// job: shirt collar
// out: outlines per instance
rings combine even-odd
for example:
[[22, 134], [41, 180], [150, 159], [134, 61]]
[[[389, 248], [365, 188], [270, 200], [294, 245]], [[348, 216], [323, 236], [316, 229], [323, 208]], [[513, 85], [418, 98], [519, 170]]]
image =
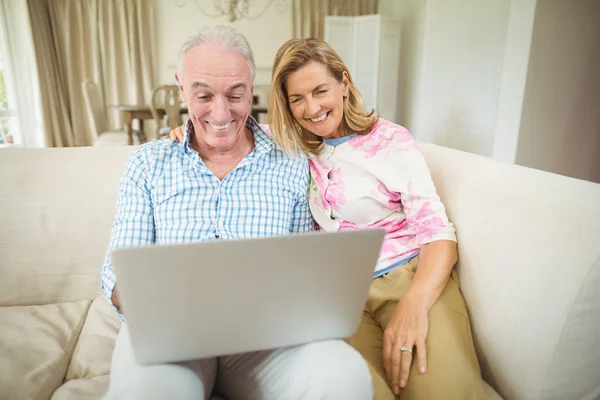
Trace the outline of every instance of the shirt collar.
[[[265, 132], [258, 123], [252, 116], [248, 116], [245, 126], [252, 131], [255, 141], [255, 147], [252, 153], [256, 155], [259, 155], [267, 153], [274, 148], [274, 144], [272, 140]], [[197, 153], [191, 146], [190, 138], [194, 132], [194, 127], [192, 121], [188, 118], [185, 128], [183, 146], [186, 153], [192, 152]]]
[[349, 141], [355, 137], [358, 136], [355, 132], [353, 134], [339, 138], [331, 139], [325, 138], [324, 140], [325, 144], [329, 145], [334, 147], [340, 145]]

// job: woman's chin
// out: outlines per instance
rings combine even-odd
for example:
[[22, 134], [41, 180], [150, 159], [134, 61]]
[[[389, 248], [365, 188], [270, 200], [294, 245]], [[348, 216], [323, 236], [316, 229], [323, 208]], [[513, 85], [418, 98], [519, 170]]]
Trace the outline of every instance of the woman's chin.
[[305, 128], [315, 135], [320, 137], [324, 139], [335, 137], [335, 129], [330, 125], [332, 124], [323, 124], [322, 126], [311, 124], [309, 126], [305, 126]]
[[335, 133], [330, 131], [323, 131], [314, 134], [324, 139], [328, 139], [333, 138], [335, 137]]
[[320, 128], [316, 128], [313, 126], [309, 127], [306, 127], [310, 132], [317, 136], [322, 138], [326, 138], [331, 134], [330, 131]]

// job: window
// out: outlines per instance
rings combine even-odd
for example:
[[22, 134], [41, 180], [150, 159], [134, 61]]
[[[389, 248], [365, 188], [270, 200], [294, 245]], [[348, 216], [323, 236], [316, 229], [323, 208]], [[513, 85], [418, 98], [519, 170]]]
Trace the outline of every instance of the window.
[[41, 110], [40, 96], [33, 44], [31, 37], [29, 17], [26, 0], [0, 0], [0, 148], [9, 146], [44, 147], [44, 135]]
[[[17, 113], [15, 107], [15, 101], [11, 90], [7, 88], [7, 84], [13, 84], [9, 77], [9, 70], [6, 66], [5, 61], [3, 56], [4, 52], [0, 53], [0, 146], [2, 147], [14, 145], [18, 130], [18, 124]], [[0, 50], [4, 50], [1, 45]]]

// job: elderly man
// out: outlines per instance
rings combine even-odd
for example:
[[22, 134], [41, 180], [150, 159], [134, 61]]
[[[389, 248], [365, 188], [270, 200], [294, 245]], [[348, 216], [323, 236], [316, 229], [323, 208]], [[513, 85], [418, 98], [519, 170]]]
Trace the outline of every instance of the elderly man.
[[[185, 43], [179, 54], [179, 67], [176, 76], [182, 100], [188, 102], [189, 116], [183, 142], [157, 141], [140, 146], [131, 156], [120, 184], [117, 209], [105, 262], [101, 271], [103, 292], [114, 308], [120, 309], [118, 289], [110, 259], [111, 251], [118, 247], [251, 237], [279, 235], [312, 230], [312, 222], [307, 203], [308, 167], [305, 159], [289, 157], [272, 142], [263, 128], [249, 115], [255, 70], [252, 52], [245, 38], [229, 27], [204, 28]], [[358, 353], [343, 341], [325, 341], [287, 348], [171, 364], [142, 366], [134, 359], [127, 323], [123, 322], [113, 354], [110, 383], [105, 399], [208, 399], [213, 391], [228, 399], [370, 399], [372, 395], [371, 379], [367, 365]]]

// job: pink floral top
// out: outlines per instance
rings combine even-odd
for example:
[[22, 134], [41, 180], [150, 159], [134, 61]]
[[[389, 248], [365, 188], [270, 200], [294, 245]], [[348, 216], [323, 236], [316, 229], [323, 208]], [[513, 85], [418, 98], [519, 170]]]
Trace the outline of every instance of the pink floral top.
[[446, 216], [445, 209], [437, 193], [424, 158], [411, 134], [403, 127], [380, 118], [369, 134], [361, 136], [356, 135], [335, 146], [325, 143], [323, 151], [319, 155], [310, 157], [311, 182], [309, 192], [310, 210], [321, 230], [333, 231], [362, 228], [384, 228], [387, 233], [375, 271], [381, 270], [419, 252], [420, 245], [439, 240], [456, 240], [455, 229]]

